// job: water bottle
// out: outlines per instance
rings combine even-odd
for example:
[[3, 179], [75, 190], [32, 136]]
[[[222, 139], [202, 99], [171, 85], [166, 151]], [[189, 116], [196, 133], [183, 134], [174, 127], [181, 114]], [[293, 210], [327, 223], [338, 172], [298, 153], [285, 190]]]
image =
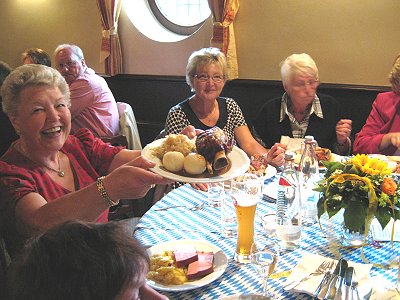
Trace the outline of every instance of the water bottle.
[[300, 202], [299, 196], [298, 173], [293, 163], [294, 157], [294, 153], [288, 152], [285, 155], [285, 164], [279, 180], [277, 201], [276, 204], [276, 235], [279, 241], [279, 245], [281, 249], [292, 250], [296, 249], [299, 246], [301, 234], [301, 225]]
[[316, 149], [316, 143], [313, 136], [305, 136], [303, 147], [302, 154], [299, 166], [299, 172], [300, 194], [301, 203], [302, 225], [309, 226], [317, 222], [317, 211], [318, 193], [313, 190], [316, 184], [319, 179], [319, 166], [317, 157], [315, 149]]

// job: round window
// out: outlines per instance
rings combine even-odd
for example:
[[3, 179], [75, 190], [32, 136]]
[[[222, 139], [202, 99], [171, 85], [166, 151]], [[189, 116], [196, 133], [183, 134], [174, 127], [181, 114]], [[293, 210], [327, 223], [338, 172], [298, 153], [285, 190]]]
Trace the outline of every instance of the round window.
[[211, 14], [207, 0], [148, 0], [149, 5], [154, 15], [161, 24], [167, 29], [177, 34], [184, 35], [190, 35], [199, 29], [204, 22]]

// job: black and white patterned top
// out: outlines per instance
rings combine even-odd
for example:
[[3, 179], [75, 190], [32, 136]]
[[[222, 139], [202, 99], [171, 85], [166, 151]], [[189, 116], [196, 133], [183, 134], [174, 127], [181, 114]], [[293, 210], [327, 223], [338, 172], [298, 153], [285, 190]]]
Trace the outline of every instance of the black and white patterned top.
[[[200, 121], [192, 109], [189, 104], [189, 99], [187, 99], [171, 108], [167, 117], [165, 127], [166, 134], [178, 134], [185, 128], [190, 125], [194, 126], [197, 129], [207, 130], [211, 128]], [[211, 127], [217, 126], [223, 130], [227, 134], [229, 139], [235, 140], [234, 129], [241, 126], [248, 126], [243, 115], [242, 111], [236, 102], [232, 98], [218, 97], [217, 100], [220, 114], [217, 123]]]

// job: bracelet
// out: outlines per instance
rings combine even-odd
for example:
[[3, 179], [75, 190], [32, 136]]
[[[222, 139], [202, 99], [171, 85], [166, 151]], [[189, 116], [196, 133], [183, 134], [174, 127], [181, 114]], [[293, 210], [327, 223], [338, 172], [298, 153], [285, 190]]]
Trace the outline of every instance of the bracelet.
[[115, 202], [109, 196], [104, 186], [104, 176], [97, 178], [96, 185], [98, 190], [103, 199], [109, 207], [110, 207], [118, 205], [119, 201], [119, 200]]

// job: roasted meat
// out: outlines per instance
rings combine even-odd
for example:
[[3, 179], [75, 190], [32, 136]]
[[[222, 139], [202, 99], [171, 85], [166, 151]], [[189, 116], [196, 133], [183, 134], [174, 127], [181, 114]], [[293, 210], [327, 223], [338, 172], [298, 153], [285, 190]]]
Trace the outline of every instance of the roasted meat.
[[212, 175], [214, 170], [218, 171], [224, 168], [228, 165], [228, 160], [226, 156], [232, 149], [233, 145], [233, 141], [224, 133], [224, 131], [217, 127], [214, 127], [201, 133], [197, 136], [196, 143], [196, 152], [204, 156], [207, 162], [207, 170]]

